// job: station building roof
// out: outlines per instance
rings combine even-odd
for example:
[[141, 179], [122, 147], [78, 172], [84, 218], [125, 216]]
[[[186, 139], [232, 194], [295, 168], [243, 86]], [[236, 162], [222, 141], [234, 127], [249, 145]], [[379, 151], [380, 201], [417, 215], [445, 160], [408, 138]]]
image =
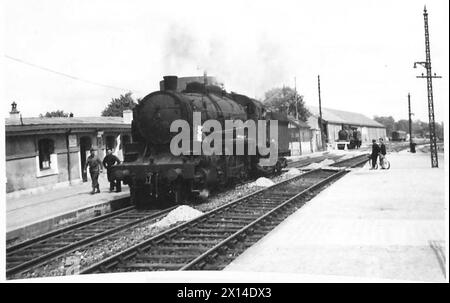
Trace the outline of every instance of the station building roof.
[[[362, 114], [358, 113], [345, 111], [326, 108], [322, 108], [322, 119], [330, 123], [341, 124], [347, 124], [356, 126], [360, 126], [380, 128], [385, 128], [385, 126], [379, 123], [374, 120], [369, 118]], [[315, 106], [306, 106], [311, 113], [314, 117], [319, 117], [319, 108]]]
[[5, 129], [6, 133], [40, 132], [53, 130], [53, 131], [70, 129], [74, 130], [93, 129], [130, 129], [131, 125], [130, 123], [125, 123], [123, 117], [43, 117], [27, 117], [18, 119], [6, 118], [5, 121]]

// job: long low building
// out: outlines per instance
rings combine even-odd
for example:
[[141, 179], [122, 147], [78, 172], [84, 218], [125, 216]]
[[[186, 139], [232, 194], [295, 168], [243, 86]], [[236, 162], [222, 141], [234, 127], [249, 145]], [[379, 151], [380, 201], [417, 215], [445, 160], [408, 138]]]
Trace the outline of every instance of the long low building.
[[[386, 138], [386, 128], [381, 124], [367, 117], [363, 114], [326, 108], [322, 108], [322, 118], [325, 131], [325, 140], [328, 144], [332, 144], [338, 140], [338, 132], [345, 127], [348, 129], [353, 129], [361, 132], [361, 137], [362, 143], [370, 143], [372, 139]], [[321, 144], [321, 137], [319, 123], [319, 108], [314, 106], [309, 106], [307, 107], [311, 114], [308, 120], [308, 124], [313, 131], [314, 142], [320, 146]]]

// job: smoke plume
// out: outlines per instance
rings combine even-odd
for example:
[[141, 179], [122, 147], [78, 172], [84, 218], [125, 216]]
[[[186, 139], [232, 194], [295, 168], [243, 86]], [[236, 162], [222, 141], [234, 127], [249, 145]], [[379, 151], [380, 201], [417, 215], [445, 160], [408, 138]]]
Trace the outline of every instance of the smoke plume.
[[177, 23], [170, 25], [165, 36], [163, 52], [164, 68], [163, 73], [181, 76], [201, 76], [205, 70], [209, 76], [215, 76], [219, 81], [225, 83], [225, 90], [246, 94], [250, 96], [262, 98], [267, 90], [279, 85], [289, 78], [289, 69], [282, 43], [264, 33], [258, 36], [250, 37], [244, 41], [240, 41], [232, 37], [228, 37], [221, 33], [201, 34], [185, 25]]

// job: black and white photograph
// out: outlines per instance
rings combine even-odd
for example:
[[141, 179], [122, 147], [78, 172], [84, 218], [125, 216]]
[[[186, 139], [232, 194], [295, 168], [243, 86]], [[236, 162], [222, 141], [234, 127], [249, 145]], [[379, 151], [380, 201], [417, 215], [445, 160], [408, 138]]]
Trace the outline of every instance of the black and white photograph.
[[[2, 2], [0, 95], [2, 99], [1, 162], [2, 200], [1, 206], [2, 280], [9, 283], [215, 283], [217, 288], [181, 287], [168, 295], [175, 298], [215, 301], [220, 298], [257, 299], [276, 297], [280, 292], [264, 283], [448, 283], [449, 190], [448, 185], [449, 38], [449, 2], [445, 0], [278, 0], [210, 0], [172, 1], [154, 0], [6, 0]], [[260, 283], [258, 288], [220, 288], [221, 283]]]

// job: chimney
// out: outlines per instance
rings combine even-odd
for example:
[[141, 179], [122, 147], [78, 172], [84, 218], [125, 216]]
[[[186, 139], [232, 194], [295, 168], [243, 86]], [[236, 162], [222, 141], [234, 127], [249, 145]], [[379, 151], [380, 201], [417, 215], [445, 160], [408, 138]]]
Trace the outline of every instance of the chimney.
[[177, 86], [178, 78], [177, 76], [164, 76], [164, 90], [170, 90], [175, 91], [177, 90]]
[[12, 107], [10, 113], [10, 119], [14, 120], [15, 121], [20, 121], [20, 111], [17, 110], [17, 105], [14, 101], [11, 105]]
[[127, 109], [123, 111], [123, 123], [130, 124], [131, 124], [133, 117], [133, 115], [132, 110], [128, 109]]

